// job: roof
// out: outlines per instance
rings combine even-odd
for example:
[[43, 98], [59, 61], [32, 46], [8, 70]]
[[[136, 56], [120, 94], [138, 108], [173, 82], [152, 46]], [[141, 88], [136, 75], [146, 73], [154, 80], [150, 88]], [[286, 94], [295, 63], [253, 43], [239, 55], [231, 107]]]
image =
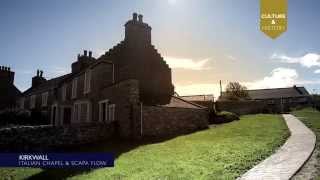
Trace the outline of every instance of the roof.
[[280, 98], [299, 97], [303, 97], [308, 96], [310, 95], [307, 90], [303, 87], [299, 87], [293, 86], [295, 87], [283, 88], [266, 89], [248, 90], [247, 90], [249, 94], [250, 98], [255, 99], [271, 99]]
[[179, 97], [187, 101], [212, 101], [214, 100], [214, 96], [212, 95], [192, 95], [188, 96], [181, 96]]
[[31, 87], [24, 92], [23, 93], [24, 95], [28, 94], [32, 92], [37, 92], [46, 90], [51, 89], [58, 86], [61, 82], [70, 76], [71, 76], [71, 72], [70, 74], [62, 75], [64, 76], [59, 76], [59, 77], [48, 80], [45, 82], [36, 87]]
[[199, 105], [198, 104], [187, 101], [178, 97], [172, 96], [172, 97], [169, 104], [165, 105], [163, 105], [161, 106], [168, 107], [172, 107], [185, 108], [202, 109], [206, 108], [206, 107]]
[[31, 87], [24, 92], [23, 93], [24, 95], [35, 92], [39, 92], [46, 91], [50, 89], [52, 89], [59, 86], [62, 83], [69, 80], [74, 77], [79, 75], [80, 74], [84, 72], [88, 69], [90, 68], [94, 68], [97, 65], [101, 63], [107, 63], [112, 64], [112, 62], [111, 61], [103, 60], [98, 60], [93, 62], [89, 65], [89, 66], [77, 73], [71, 73], [60, 76], [46, 81], [38, 86], [33, 88]]

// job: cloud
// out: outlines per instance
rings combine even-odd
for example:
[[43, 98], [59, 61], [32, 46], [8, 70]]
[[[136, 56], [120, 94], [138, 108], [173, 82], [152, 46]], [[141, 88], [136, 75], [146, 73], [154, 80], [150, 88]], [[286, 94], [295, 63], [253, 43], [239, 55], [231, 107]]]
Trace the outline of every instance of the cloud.
[[296, 70], [295, 69], [285, 68], [280, 68], [273, 69], [269, 76], [264, 77], [263, 79], [252, 82], [247, 82], [243, 83], [249, 88], [247, 89], [253, 89], [272, 88], [276, 88], [287, 87], [295, 85], [299, 76]]
[[219, 84], [217, 84], [211, 83], [213, 84], [207, 83], [203, 83], [205, 84], [192, 84], [186, 85], [176, 84], [175, 87], [175, 91], [180, 95], [207, 95], [214, 94], [215, 97], [217, 97], [220, 95]]
[[227, 55], [227, 58], [233, 61], [234, 61], [238, 58], [235, 58], [235, 57], [231, 55]]
[[211, 59], [209, 58], [198, 61], [196, 61], [192, 59], [181, 58], [169, 57], [164, 57], [164, 60], [169, 64], [170, 68], [177, 69], [182, 69], [199, 70], [203, 70], [210, 69], [210, 67], [205, 65], [208, 63], [207, 62]]
[[301, 64], [302, 66], [310, 68], [311, 67], [316, 66], [320, 67], [320, 54], [312, 53], [308, 53], [303, 56], [299, 57], [290, 57], [285, 55], [273, 54], [271, 57], [271, 59], [275, 59], [279, 60], [284, 63], [288, 63]]
[[318, 69], [314, 71], [315, 72], [313, 73], [320, 74], [320, 69]]

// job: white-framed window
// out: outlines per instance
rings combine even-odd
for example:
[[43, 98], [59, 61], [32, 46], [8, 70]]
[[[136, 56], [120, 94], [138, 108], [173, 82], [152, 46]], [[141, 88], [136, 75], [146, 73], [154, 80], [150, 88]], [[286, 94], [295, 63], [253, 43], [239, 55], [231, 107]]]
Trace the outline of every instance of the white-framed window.
[[62, 86], [62, 101], [66, 101], [67, 95], [67, 85], [66, 84]]
[[20, 98], [20, 100], [19, 105], [20, 109], [24, 109], [25, 98], [24, 97]]
[[72, 91], [71, 98], [73, 99], [77, 97], [77, 91], [78, 87], [77, 89], [78, 84], [77, 86], [78, 82], [78, 78], [74, 78], [72, 81]]
[[32, 95], [30, 98], [30, 106], [31, 110], [33, 108], [35, 108], [36, 104], [36, 95]]
[[86, 101], [82, 101], [84, 102], [77, 102], [74, 104], [73, 113], [73, 121], [77, 123], [89, 122], [90, 112], [90, 103]]
[[43, 94], [42, 92], [42, 107], [43, 107], [47, 106], [48, 102], [48, 97], [49, 93], [48, 92], [44, 92]]
[[84, 94], [86, 94], [90, 92], [91, 88], [91, 76], [92, 72], [90, 69], [85, 72], [84, 85]]
[[108, 119], [108, 100], [102, 100], [104, 101], [100, 101], [99, 104], [99, 122], [106, 122]]
[[115, 121], [115, 104], [110, 104], [109, 107], [109, 112], [108, 110], [109, 114], [108, 112], [109, 116], [109, 119], [107, 119], [111, 122]]

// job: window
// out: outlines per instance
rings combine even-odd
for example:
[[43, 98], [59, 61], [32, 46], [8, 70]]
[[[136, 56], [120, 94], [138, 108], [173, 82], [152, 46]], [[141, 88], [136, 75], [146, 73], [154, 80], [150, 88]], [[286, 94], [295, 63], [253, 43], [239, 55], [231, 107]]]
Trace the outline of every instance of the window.
[[100, 101], [99, 104], [99, 122], [105, 122], [107, 121], [108, 113], [108, 100], [103, 100], [105, 101]]
[[63, 85], [62, 88], [62, 101], [66, 101], [67, 93], [67, 85]]
[[30, 99], [30, 106], [31, 110], [33, 108], [35, 108], [36, 104], [36, 95], [32, 95]]
[[73, 79], [72, 84], [72, 96], [71, 94], [72, 99], [76, 98], [77, 96], [77, 84], [78, 78], [74, 78], [76, 79]]
[[89, 70], [85, 72], [84, 87], [84, 93], [86, 94], [90, 92], [91, 88], [91, 70]]
[[109, 119], [107, 119], [111, 122], [115, 121], [115, 104], [110, 104], [109, 107]]
[[42, 93], [42, 107], [43, 107], [47, 106], [48, 102], [48, 92], [44, 92], [46, 93]]
[[20, 101], [19, 105], [20, 109], [24, 109], [25, 98], [21, 98]]
[[275, 104], [275, 101], [273, 99], [269, 99], [271, 100], [268, 100], [268, 104]]
[[89, 102], [79, 102], [75, 104], [74, 105], [73, 118], [74, 116], [73, 120], [77, 123], [89, 122], [89, 113], [90, 111]]

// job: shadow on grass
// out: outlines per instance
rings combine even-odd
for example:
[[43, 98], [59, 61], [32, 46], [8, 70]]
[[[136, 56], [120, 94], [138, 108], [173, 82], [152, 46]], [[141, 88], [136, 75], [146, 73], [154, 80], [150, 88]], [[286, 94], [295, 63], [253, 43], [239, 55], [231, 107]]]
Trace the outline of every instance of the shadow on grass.
[[[70, 152], [68, 153], [77, 152], [104, 152], [113, 153], [116, 160], [121, 154], [122, 154], [130, 151], [140, 146], [157, 143], [163, 142], [177, 137], [187, 135], [193, 133], [187, 133], [173, 136], [169, 136], [162, 138], [157, 138], [151, 137], [138, 140], [126, 140], [115, 137], [114, 138], [97, 143], [88, 145], [84, 145], [75, 147], [71, 147], [62, 149], [58, 149], [54, 152], [65, 152], [63, 153]], [[43, 171], [28, 178], [28, 180], [38, 180], [36, 179], [47, 180], [66, 179], [66, 178], [78, 175], [85, 173], [88, 173], [95, 169], [43, 169]]]

